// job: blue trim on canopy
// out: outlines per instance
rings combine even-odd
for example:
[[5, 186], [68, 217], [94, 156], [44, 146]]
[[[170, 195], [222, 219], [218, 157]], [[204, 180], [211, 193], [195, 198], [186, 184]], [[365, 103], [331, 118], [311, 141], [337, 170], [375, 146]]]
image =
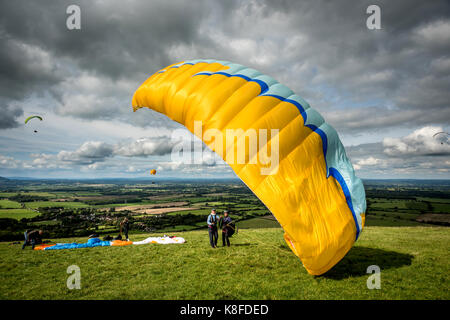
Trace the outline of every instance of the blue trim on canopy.
[[194, 74], [193, 76], [204, 75], [208, 75], [208, 76], [217, 74], [222, 75], [229, 77], [239, 77], [244, 79], [248, 81], [249, 82], [255, 82], [260, 85], [261, 89], [261, 91], [260, 95], [267, 91], [269, 87], [264, 81], [256, 79], [253, 79], [244, 75], [240, 74], [231, 74], [224, 72], [218, 71], [220, 72], [202, 72]]
[[310, 124], [304, 125], [312, 130], [312, 131], [318, 133], [322, 140], [323, 149], [323, 153], [325, 156], [325, 162], [327, 170], [328, 173], [328, 166], [326, 158], [328, 143], [328, 141], [326, 133], [318, 127], [312, 124]]
[[[350, 192], [346, 183], [344, 179], [337, 169], [331, 167], [329, 171], [331, 176], [332, 176], [338, 181], [341, 186], [345, 196], [347, 204], [352, 213], [355, 222], [357, 222], [357, 218], [355, 214], [351, 197]], [[356, 240], [358, 239], [360, 232], [360, 228], [358, 223], [356, 223]]]

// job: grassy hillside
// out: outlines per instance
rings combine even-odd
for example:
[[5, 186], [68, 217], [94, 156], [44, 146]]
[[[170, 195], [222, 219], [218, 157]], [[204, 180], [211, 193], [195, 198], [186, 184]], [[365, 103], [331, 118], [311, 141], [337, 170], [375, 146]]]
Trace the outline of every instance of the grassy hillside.
[[[0, 266], [1, 270], [0, 299], [449, 299], [450, 231], [445, 227], [367, 227], [356, 244], [345, 258], [334, 268], [324, 276], [316, 277], [310, 276], [284, 242], [281, 228], [241, 229], [238, 235], [232, 238], [232, 248], [209, 248], [207, 230], [184, 232], [176, 234], [185, 238], [187, 243], [180, 245], [148, 245], [124, 247], [103, 247], [73, 250], [49, 251], [31, 251], [30, 247], [22, 251], [19, 245], [0, 243]], [[66, 288], [67, 267], [74, 264], [81, 268], [81, 290], [70, 290]], [[367, 267], [375, 264], [381, 267], [381, 290], [367, 290]], [[85, 239], [64, 239], [60, 242], [84, 241]], [[139, 235], [131, 240], [141, 240], [149, 235]]]
[[40, 214], [39, 213], [30, 209], [0, 209], [0, 218], [10, 218], [19, 220], [23, 218], [31, 218], [36, 216]]

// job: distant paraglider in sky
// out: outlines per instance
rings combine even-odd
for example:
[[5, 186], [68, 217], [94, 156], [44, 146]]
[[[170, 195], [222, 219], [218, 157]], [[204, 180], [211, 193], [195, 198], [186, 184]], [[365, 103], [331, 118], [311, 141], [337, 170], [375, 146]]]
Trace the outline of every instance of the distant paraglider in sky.
[[35, 115], [33, 116], [28, 117], [25, 121], [25, 125], [26, 124], [32, 119], [36, 118], [40, 120], [41, 121], [43, 121], [43, 118], [40, 116]]
[[156, 171], [157, 170], [153, 169], [151, 170], [150, 171], [151, 176], [152, 175], [156, 175]]
[[[155, 73], [136, 90], [132, 102], [134, 111], [146, 107], [162, 113], [184, 126], [198, 137], [212, 150], [222, 157], [237, 175], [271, 211], [285, 231], [284, 238], [289, 247], [301, 260], [307, 271], [314, 276], [325, 273], [340, 261], [350, 249], [361, 233], [365, 220], [366, 202], [365, 191], [361, 179], [357, 178], [336, 131], [303, 99], [271, 77], [245, 66], [224, 61], [210, 60], [192, 60], [171, 65]], [[248, 136], [245, 132], [256, 132], [262, 137], [266, 133], [264, 143], [256, 144], [255, 148], [243, 151], [244, 162], [234, 161], [241, 140], [244, 145]], [[234, 144], [236, 139], [226, 140], [228, 130], [244, 133], [236, 134], [238, 145]], [[268, 152], [275, 154], [276, 165], [267, 162]], [[213, 139], [205, 133], [214, 133]], [[203, 130], [196, 131], [196, 126]], [[264, 159], [259, 162], [254, 159]], [[269, 140], [267, 132], [271, 135]]]
[[448, 136], [449, 138], [450, 134], [446, 132], [438, 132], [433, 135], [433, 138], [437, 139], [441, 144], [442, 145], [448, 141]]
[[[35, 115], [33, 116], [31, 116], [25, 119], [25, 124], [27, 124], [30, 120], [35, 119], [35, 118], [41, 120], [39, 121], [43, 121], [43, 118], [41, 116]], [[35, 133], [39, 133], [38, 132], [36, 129], [32, 131]]]

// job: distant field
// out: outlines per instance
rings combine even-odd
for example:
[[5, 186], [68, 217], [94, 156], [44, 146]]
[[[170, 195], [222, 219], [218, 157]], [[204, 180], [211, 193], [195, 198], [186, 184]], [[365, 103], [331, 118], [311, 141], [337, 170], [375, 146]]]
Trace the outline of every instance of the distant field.
[[0, 197], [5, 198], [13, 196], [17, 194], [17, 192], [0, 192]]
[[[129, 206], [122, 206], [117, 208], [116, 211], [123, 211], [125, 210], [136, 211], [148, 209], [163, 209], [161, 208], [170, 209], [177, 209], [177, 207], [181, 207], [186, 205], [189, 203], [187, 202], [168, 202], [170, 203], [150, 204], [145, 204]], [[183, 209], [179, 208], [181, 209], [179, 210], [185, 210]]]
[[56, 197], [55, 193], [43, 192], [34, 192], [30, 191], [28, 192], [20, 192], [21, 195], [38, 196], [43, 197], [47, 197], [51, 198]]
[[210, 206], [212, 208], [225, 205], [229, 203], [225, 202], [220, 202], [215, 201], [211, 202], [200, 202], [194, 203], [194, 206]]
[[410, 200], [384, 199], [370, 199], [369, 212], [367, 216], [367, 225], [376, 226], [406, 226], [425, 225], [421, 222], [433, 223], [446, 224], [448, 225], [450, 220], [446, 215], [450, 215], [450, 203], [446, 202], [447, 199], [418, 197], [417, 200], [409, 199]]
[[384, 209], [389, 209], [387, 208], [394, 209], [407, 209], [405, 201], [386, 201], [380, 202], [382, 201], [377, 201], [372, 204], [372, 208], [375, 209], [379, 208]]
[[204, 226], [204, 223], [199, 223], [196, 225], [177, 225], [170, 227], [165, 228], [157, 231], [159, 232], [157, 233], [168, 233], [184, 231], [188, 231], [197, 229], [200, 227]]
[[20, 203], [14, 201], [6, 200], [0, 200], [0, 208], [2, 209], [6, 209], [11, 208], [9, 209], [20, 208], [22, 207]]
[[[367, 227], [363, 231], [360, 238], [344, 259], [324, 276], [315, 277], [308, 274], [297, 257], [290, 251], [283, 239], [283, 229], [241, 229], [238, 235], [231, 237], [232, 247], [213, 249], [209, 247], [207, 230], [176, 233], [168, 232], [185, 238], [187, 243], [180, 245], [148, 245], [124, 247], [101, 247], [72, 250], [44, 251], [21, 250], [19, 245], [12, 246], [7, 243], [0, 243], [0, 299], [205, 299], [368, 299], [450, 299], [449, 285], [450, 281], [450, 233], [447, 227]], [[68, 275], [66, 271], [69, 265], [78, 265], [81, 271], [81, 290], [68, 290], [66, 286]], [[381, 290], [369, 290], [366, 284], [369, 276], [366, 272], [369, 265], [378, 265], [381, 269]], [[56, 242], [85, 242], [86, 238], [57, 239]], [[135, 241], [144, 239], [151, 234], [132, 236]]]
[[431, 204], [432, 208], [433, 208], [432, 212], [437, 213], [445, 213], [450, 214], [450, 203], [437, 203], [435, 202]]
[[[385, 216], [375, 215], [371, 215], [367, 217], [366, 222], [366, 226], [373, 226], [394, 227], [398, 227], [405, 226], [409, 227], [416, 226], [422, 226], [426, 227], [428, 225], [414, 221], [407, 220], [403, 219], [398, 219], [388, 214]], [[416, 216], [418, 215], [413, 215]]]
[[166, 214], [175, 212], [180, 213], [184, 211], [191, 210], [194, 208], [181, 208], [173, 207], [171, 208], [162, 208], [146, 209], [142, 209], [134, 210], [133, 212], [145, 215], [151, 215]]
[[148, 204], [154, 204], [154, 202], [150, 201], [144, 201], [140, 202], [122, 203], [112, 203], [96, 205], [90, 205], [90, 207], [95, 208], [114, 208], [130, 206], [140, 206]]
[[11, 218], [19, 220], [23, 218], [31, 218], [39, 215], [39, 213], [29, 209], [0, 209], [0, 218]]
[[189, 210], [179, 211], [178, 211], [167, 213], [168, 215], [185, 214], [203, 215], [207, 216], [211, 211], [211, 209], [197, 209], [193, 208]]
[[208, 202], [209, 198], [205, 197], [190, 197], [188, 198], [191, 203], [206, 202]]
[[422, 197], [417, 197], [417, 200], [424, 201], [436, 202], [449, 203], [450, 205], [450, 199], [446, 198], [438, 198]]
[[[176, 195], [172, 195], [168, 194], [170, 195], [154, 195], [150, 197], [148, 197], [152, 200], [161, 201], [159, 200], [165, 201], [169, 200], [170, 201], [175, 201], [177, 197]], [[188, 193], [184, 193], [177, 196], [181, 197], [179, 198], [185, 198], [192, 197], [195, 195]]]
[[77, 208], [88, 207], [90, 206], [86, 204], [81, 202], [68, 202], [48, 201], [37, 201], [33, 202], [27, 202], [25, 203], [26, 207], [34, 209], [36, 209], [40, 207], [56, 207], [73, 208]]
[[439, 222], [445, 225], [450, 225], [450, 214], [422, 214], [424, 215], [419, 215], [417, 218], [418, 221], [427, 222], [432, 222], [436, 223]]
[[101, 196], [102, 194], [98, 192], [77, 192], [73, 195], [76, 196]]
[[45, 221], [41, 221], [33, 222], [30, 224], [37, 226], [55, 225], [60, 225], [61, 223], [62, 222], [52, 220], [49, 220]]
[[237, 224], [239, 229], [263, 228], [279, 228], [280, 226], [278, 222], [270, 215], [271, 216], [267, 216], [249, 219], [247, 220], [241, 221]]
[[271, 215], [270, 211], [267, 209], [251, 209], [244, 211], [249, 214], [256, 215], [260, 216]]

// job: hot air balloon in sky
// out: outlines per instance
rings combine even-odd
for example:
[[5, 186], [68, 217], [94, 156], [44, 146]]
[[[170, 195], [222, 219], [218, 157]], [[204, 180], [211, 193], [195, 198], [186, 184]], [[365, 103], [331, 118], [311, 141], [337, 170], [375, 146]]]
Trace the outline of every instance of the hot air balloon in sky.
[[[289, 89], [272, 78], [253, 69], [226, 61], [206, 60], [192, 60], [171, 65], [155, 73], [136, 90], [132, 102], [134, 111], [143, 107], [155, 110], [182, 124], [225, 160], [236, 174], [271, 211], [285, 231], [284, 237], [291, 250], [298, 256], [309, 273], [315, 275], [323, 274], [343, 258], [358, 238], [364, 225], [366, 206], [365, 191], [361, 180], [357, 177], [335, 130], [304, 100]], [[256, 148], [246, 148], [253, 132], [257, 132], [258, 143]], [[245, 151], [240, 162], [238, 154], [243, 145]], [[274, 153], [278, 158], [271, 158]]]

